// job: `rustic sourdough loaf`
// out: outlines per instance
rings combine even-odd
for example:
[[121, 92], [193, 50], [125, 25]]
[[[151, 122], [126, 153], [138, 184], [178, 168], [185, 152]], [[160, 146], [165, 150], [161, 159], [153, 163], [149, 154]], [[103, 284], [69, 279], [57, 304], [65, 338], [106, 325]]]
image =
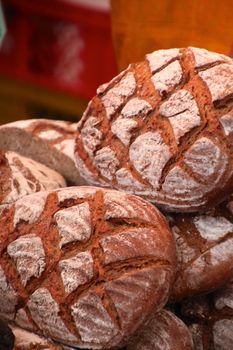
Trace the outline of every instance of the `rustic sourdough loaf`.
[[67, 347], [60, 344], [55, 343], [43, 337], [36, 334], [11, 325], [11, 328], [15, 337], [15, 345], [13, 349], [14, 350], [74, 350], [74, 348]]
[[28, 194], [45, 190], [50, 190], [66, 186], [66, 183], [63, 177], [55, 171], [31, 159], [23, 157], [16, 153], [9, 151], [0, 151], [0, 174], [1, 172], [0, 181], [0, 208], [11, 203]]
[[170, 226], [176, 240], [178, 263], [177, 275], [171, 293], [170, 300], [174, 301], [197, 294], [210, 292], [218, 288], [228, 281], [233, 277], [233, 194], [227, 200], [216, 207], [203, 214], [198, 215], [184, 214], [177, 214], [169, 217], [170, 222]]
[[74, 163], [74, 141], [76, 125], [65, 121], [58, 121], [43, 119], [33, 119], [29, 120], [23, 120], [7, 124], [0, 126], [0, 149], [14, 151], [22, 155], [33, 159], [59, 172], [72, 184], [81, 184], [85, 182], [80, 177], [79, 173]]
[[233, 129], [233, 60], [229, 57], [197, 48], [191, 47], [184, 49], [159, 50], [147, 55], [145, 61], [131, 65], [110, 82], [97, 89], [97, 95], [93, 98], [79, 123], [76, 141], [76, 163], [81, 175], [91, 184], [120, 189], [142, 196], [169, 211], [197, 211], [222, 199], [233, 187], [233, 156], [232, 151]]
[[167, 301], [176, 266], [175, 245], [166, 220], [157, 209], [140, 198], [116, 191], [92, 187], [69, 187], [48, 192], [41, 192], [26, 196], [5, 210], [0, 220], [0, 317], [14, 322], [22, 328], [32, 331], [68, 345], [92, 349], [106, 349], [123, 346], [127, 341], [128, 337], [134, 333], [146, 319], [150, 313], [161, 309]]
[[233, 282], [230, 282], [221, 289], [211, 294], [197, 298], [189, 299], [182, 303], [182, 316], [186, 323], [189, 324], [189, 328], [192, 334], [194, 343], [194, 350], [229, 350], [233, 349]]
[[155, 313], [145, 325], [143, 325], [133, 338], [132, 338], [127, 346], [126, 350], [189, 350], [193, 349], [192, 337], [186, 325], [177, 317], [171, 312], [167, 310], [162, 310], [161, 312]]

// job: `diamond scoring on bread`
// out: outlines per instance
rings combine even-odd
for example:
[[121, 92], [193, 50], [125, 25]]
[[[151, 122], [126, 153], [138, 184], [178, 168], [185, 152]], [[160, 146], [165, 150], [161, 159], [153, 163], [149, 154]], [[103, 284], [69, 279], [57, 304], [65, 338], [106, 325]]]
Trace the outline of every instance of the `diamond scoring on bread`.
[[[68, 345], [96, 349], [109, 348], [126, 344], [128, 338], [145, 320], [152, 310], [160, 310], [167, 301], [176, 266], [175, 247], [171, 233], [165, 219], [152, 205], [137, 197], [111, 190], [104, 190], [100, 188], [78, 187], [71, 187], [48, 192], [42, 192], [24, 197], [24, 201], [20, 201], [7, 208], [0, 220], [0, 273], [0, 295], [4, 300], [0, 307], [0, 315], [27, 329]], [[37, 206], [29, 205], [38, 198]], [[30, 209], [26, 210], [26, 204]], [[24, 210], [20, 210], [21, 205]]]
[[[201, 49], [191, 47], [186, 49], [159, 50], [147, 55], [145, 61], [131, 65], [117, 77], [98, 91], [98, 95], [93, 98], [78, 125], [75, 154], [81, 175], [91, 184], [120, 189], [139, 195], [159, 205], [167, 211], [197, 211], [211, 205], [212, 201], [220, 201], [232, 187], [233, 161], [228, 137], [230, 121], [223, 116], [231, 114], [232, 108], [233, 83], [232, 79], [233, 61], [229, 57]], [[90, 153], [85, 148], [89, 137], [82, 131], [93, 117], [95, 121], [95, 129], [92, 135], [92, 148]], [[143, 113], [143, 104], [149, 107]], [[217, 155], [215, 165], [212, 159]], [[205, 169], [209, 169], [209, 173], [205, 173]]]

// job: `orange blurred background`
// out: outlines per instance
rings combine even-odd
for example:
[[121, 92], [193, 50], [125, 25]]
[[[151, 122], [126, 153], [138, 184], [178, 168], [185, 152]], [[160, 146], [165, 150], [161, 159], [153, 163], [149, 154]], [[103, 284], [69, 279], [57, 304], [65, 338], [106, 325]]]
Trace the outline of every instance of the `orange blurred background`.
[[227, 54], [233, 53], [233, 27], [231, 23], [233, 5], [231, 0], [218, 1], [214, 0], [177, 1], [171, 0], [44, 0], [37, 1], [24, 0], [2, 0], [3, 8], [7, 26], [7, 33], [0, 48], [0, 123], [32, 117], [48, 117], [59, 119], [75, 120], [79, 119], [89, 100], [95, 93], [97, 87], [110, 79], [131, 62], [141, 60], [147, 52], [162, 48], [193, 46], [204, 47], [211, 50]]

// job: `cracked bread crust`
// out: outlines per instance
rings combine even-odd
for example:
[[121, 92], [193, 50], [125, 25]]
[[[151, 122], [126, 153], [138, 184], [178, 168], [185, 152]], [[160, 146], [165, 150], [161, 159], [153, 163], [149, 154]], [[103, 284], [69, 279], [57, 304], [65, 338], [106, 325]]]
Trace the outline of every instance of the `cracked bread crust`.
[[182, 317], [186, 324], [188, 325], [193, 337], [194, 345], [194, 350], [207, 350], [211, 349], [226, 350], [232, 349], [233, 345], [233, 282], [231, 281], [220, 289], [215, 292], [208, 295], [186, 300], [182, 303], [181, 308]]
[[157, 209], [140, 198], [113, 190], [108, 190], [92, 187], [70, 187], [48, 192], [41, 192], [25, 197], [6, 209], [0, 221], [0, 300], [5, 300], [0, 305], [0, 316], [15, 322], [18, 326], [70, 346], [93, 349], [108, 349], [125, 345], [129, 336], [133, 334], [147, 318], [150, 313], [161, 309], [167, 301], [176, 266], [176, 255], [174, 241], [166, 221]]
[[189, 214], [174, 214], [169, 216], [170, 226], [176, 241], [177, 250], [178, 266], [176, 278], [171, 292], [170, 301], [176, 301], [194, 295], [210, 292], [220, 287], [230, 279], [233, 275], [233, 196], [231, 195], [227, 200], [216, 207], [202, 214], [197, 215]]
[[1, 175], [0, 180], [0, 209], [22, 197], [31, 193], [47, 190], [50, 190], [66, 186], [65, 179], [59, 174], [53, 170], [31, 159], [19, 155], [13, 152], [7, 151], [0, 151], [0, 171]]
[[90, 184], [121, 189], [141, 196], [157, 204], [167, 211], [194, 212], [205, 208], [215, 202], [220, 202], [233, 187], [233, 159], [231, 141], [233, 134], [233, 62], [231, 58], [202, 49], [190, 47], [185, 49], [159, 50], [147, 55], [145, 61], [131, 65], [117, 77], [97, 90], [97, 94], [89, 104], [78, 126], [75, 150], [76, 164], [82, 177]]
[[58, 121], [46, 119], [31, 119], [27, 120], [21, 120], [0, 126], [0, 149], [13, 151], [39, 162], [57, 171], [65, 177], [70, 184], [82, 184], [85, 182], [81, 178], [77, 169], [74, 163], [74, 142], [76, 127], [77, 124], [64, 121]]

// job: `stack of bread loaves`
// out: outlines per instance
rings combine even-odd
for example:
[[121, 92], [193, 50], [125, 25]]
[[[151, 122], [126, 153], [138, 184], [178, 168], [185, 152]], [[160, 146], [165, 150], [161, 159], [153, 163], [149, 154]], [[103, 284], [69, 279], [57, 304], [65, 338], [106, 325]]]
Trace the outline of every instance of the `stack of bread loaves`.
[[190, 47], [185, 49], [159, 50], [147, 55], [143, 62], [133, 64], [107, 84], [100, 86], [78, 125], [48, 120], [26, 120], [0, 126], [0, 317], [11, 329], [0, 323], [0, 350], [10, 350], [14, 341], [14, 350], [122, 349], [129, 350], [233, 350], [233, 299], [232, 295], [233, 261], [233, 60], [223, 55], [196, 48]]

